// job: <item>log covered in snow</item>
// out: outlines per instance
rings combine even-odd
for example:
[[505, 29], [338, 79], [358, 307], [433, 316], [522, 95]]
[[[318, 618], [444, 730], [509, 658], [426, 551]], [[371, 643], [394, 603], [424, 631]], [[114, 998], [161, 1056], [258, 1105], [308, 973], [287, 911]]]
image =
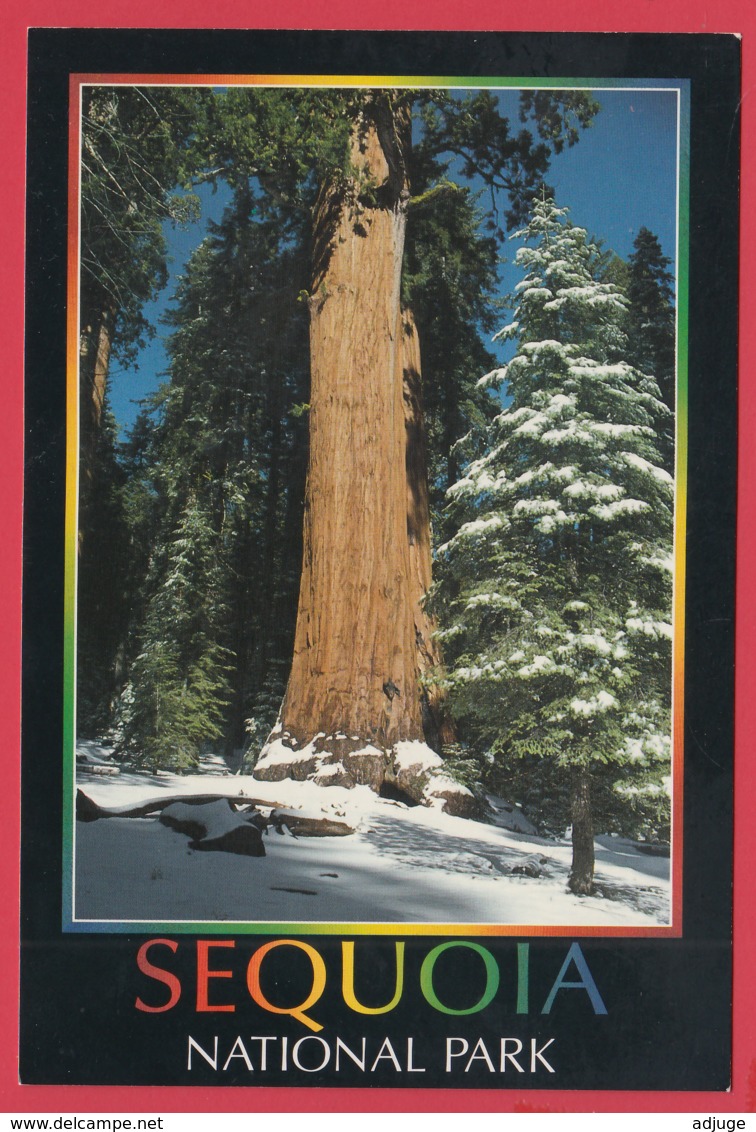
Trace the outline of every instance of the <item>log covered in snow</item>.
[[268, 809], [276, 804], [242, 795], [212, 794], [183, 795], [179, 794], [159, 796], [134, 805], [107, 808], [99, 805], [91, 799], [79, 788], [76, 797], [76, 818], [81, 821], [89, 821], [113, 817], [146, 817], [157, 814], [175, 803], [185, 803], [189, 805], [201, 805], [220, 800], [226, 800], [237, 809], [264, 807]]
[[229, 798], [220, 798], [213, 801], [198, 804], [185, 801], [175, 802], [163, 809], [159, 818], [160, 823], [191, 837], [190, 848], [205, 851], [222, 851], [257, 857], [266, 855], [261, 828], [254, 820], [255, 815], [245, 815], [235, 810]]
[[188, 812], [182, 811], [182, 821], [190, 827], [185, 830], [192, 836], [197, 836], [191, 829], [197, 829], [203, 818], [205, 807], [219, 803], [234, 816], [239, 819], [238, 828], [243, 824], [265, 833], [271, 825], [278, 833], [290, 832], [294, 837], [338, 837], [353, 834], [355, 829], [344, 822], [325, 817], [309, 816], [274, 803], [241, 795], [207, 794], [186, 796], [176, 795], [155, 798], [135, 805], [107, 808], [100, 806], [79, 789], [76, 796], [76, 817], [78, 821], [88, 822], [113, 817], [139, 818], [160, 815], [161, 821], [167, 810], [175, 815], [177, 806], [185, 807]]
[[347, 836], [353, 833], [354, 829], [346, 823], [327, 818], [315, 818], [300, 814], [295, 811], [278, 809], [271, 810], [268, 822], [280, 833], [286, 828], [296, 837], [300, 836], [321, 837]]

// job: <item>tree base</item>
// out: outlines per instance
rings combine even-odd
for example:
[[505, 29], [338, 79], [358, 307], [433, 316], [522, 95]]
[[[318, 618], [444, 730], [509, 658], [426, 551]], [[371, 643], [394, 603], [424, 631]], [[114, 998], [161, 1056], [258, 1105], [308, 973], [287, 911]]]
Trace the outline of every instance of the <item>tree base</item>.
[[360, 737], [339, 732], [333, 735], [318, 734], [307, 742], [302, 742], [277, 725], [263, 748], [253, 770], [253, 776], [260, 781], [310, 781], [322, 786], [339, 786], [349, 789], [365, 785], [378, 795], [384, 785], [392, 786], [420, 805], [436, 807], [449, 814], [469, 818], [482, 818], [483, 806], [468, 788], [456, 782], [445, 772], [443, 760], [422, 741], [400, 741], [389, 750]]
[[568, 886], [569, 890], [573, 895], [580, 896], [590, 896], [594, 894], [595, 889], [592, 877], [582, 876], [575, 876], [571, 874], [568, 881]]

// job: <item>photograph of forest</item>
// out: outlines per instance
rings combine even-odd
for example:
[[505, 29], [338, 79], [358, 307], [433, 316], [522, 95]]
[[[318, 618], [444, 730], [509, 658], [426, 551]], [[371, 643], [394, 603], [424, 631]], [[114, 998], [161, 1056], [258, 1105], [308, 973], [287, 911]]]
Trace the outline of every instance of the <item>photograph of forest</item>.
[[654, 929], [671, 924], [672, 674], [678, 327], [681, 97], [679, 84], [504, 87], [207, 84], [87, 82], [80, 89], [77, 295], [79, 304], [74, 919], [117, 922], [179, 921], [582, 925]]

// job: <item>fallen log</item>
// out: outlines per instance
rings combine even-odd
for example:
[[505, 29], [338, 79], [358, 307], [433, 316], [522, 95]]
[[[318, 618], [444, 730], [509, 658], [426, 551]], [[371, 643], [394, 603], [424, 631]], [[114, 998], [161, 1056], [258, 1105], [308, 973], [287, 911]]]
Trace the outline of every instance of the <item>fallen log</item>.
[[354, 829], [346, 823], [327, 818], [312, 818], [294, 812], [275, 809], [271, 813], [268, 819], [268, 824], [273, 826], [278, 833], [283, 833], [285, 826], [295, 837], [304, 836], [317, 837], [346, 836], [353, 833]]
[[227, 800], [235, 808], [251, 807], [255, 809], [259, 806], [267, 808], [276, 807], [276, 803], [239, 795], [213, 794], [189, 795], [171, 795], [154, 798], [138, 804], [106, 808], [99, 805], [86, 795], [81, 789], [77, 789], [76, 802], [76, 820], [89, 821], [113, 817], [147, 817], [159, 813], [167, 807], [177, 803], [185, 803], [189, 805], [202, 805], [221, 800]]
[[[76, 819], [84, 823], [113, 817], [138, 818], [160, 815], [168, 808], [177, 805], [202, 806], [221, 801], [226, 802], [233, 811], [244, 817], [246, 823], [265, 832], [271, 826], [282, 835], [286, 830], [296, 837], [323, 837], [346, 836], [354, 833], [354, 828], [343, 822], [327, 818], [310, 817], [272, 802], [240, 795], [211, 794], [193, 795], [174, 795], [151, 799], [136, 805], [106, 808], [96, 803], [79, 788], [76, 797]], [[260, 808], [271, 812], [267, 815], [260, 812]]]
[[234, 809], [227, 797], [203, 804], [177, 802], [163, 809], [158, 820], [173, 829], [190, 837], [190, 847], [201, 851], [221, 851], [255, 857], [266, 856], [266, 851], [263, 842], [261, 830], [252, 817], [248, 818]]

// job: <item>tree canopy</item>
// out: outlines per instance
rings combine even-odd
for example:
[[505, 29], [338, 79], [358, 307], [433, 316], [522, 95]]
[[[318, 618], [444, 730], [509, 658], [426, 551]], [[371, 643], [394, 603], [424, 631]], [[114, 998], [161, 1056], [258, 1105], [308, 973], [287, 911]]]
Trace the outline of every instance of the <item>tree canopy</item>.
[[200, 88], [91, 85], [83, 87], [81, 179], [81, 259], [82, 315], [85, 323], [97, 320], [105, 306], [116, 311], [118, 328], [113, 345], [125, 365], [134, 361], [137, 345], [150, 328], [143, 314], [143, 306], [167, 280], [164, 221], [183, 223], [197, 215], [198, 200], [189, 190], [198, 172], [195, 142], [201, 130], [209, 95]]
[[[239, 746], [244, 717], [264, 728], [281, 687], [292, 630], [309, 402], [306, 324], [317, 235], [313, 227], [316, 203], [325, 184], [337, 195], [356, 185], [356, 209], [371, 207], [377, 190], [369, 173], [357, 171], [351, 146], [358, 116], [377, 106], [388, 125], [411, 113], [416, 117], [415, 141], [400, 150], [412, 196], [405, 202], [410, 224], [403, 266], [403, 301], [415, 311], [425, 370], [425, 424], [434, 504], [459, 471], [453, 443], [491, 414], [491, 399], [475, 387], [475, 375], [492, 361], [480, 335], [493, 326], [500, 196], [514, 216], [525, 194], [545, 174], [551, 155], [577, 139], [576, 126], [588, 124], [597, 107], [588, 95], [557, 92], [538, 101], [523, 95], [521, 126], [513, 127], [489, 91], [454, 97], [444, 92], [228, 88], [213, 92], [196, 88], [89, 87], [83, 105], [82, 208], [82, 314], [95, 339], [105, 311], [110, 312], [98, 395], [103, 395], [110, 347], [127, 363], [149, 328], [143, 305], [166, 280], [164, 224], [186, 220], [197, 206], [190, 189], [201, 180], [223, 179], [234, 189], [234, 202], [221, 226], [192, 258], [171, 316], [170, 382], [153, 401], [144, 442], [123, 458], [128, 484], [100, 460], [96, 499], [89, 475], [81, 485], [87, 528], [100, 526], [108, 508], [121, 519], [117, 543], [131, 548], [132, 576], [145, 579], [127, 599], [130, 629], [100, 634], [80, 681], [104, 689], [90, 714], [94, 721], [157, 625], [151, 611], [170, 582], [170, 550], [190, 513], [213, 530], [227, 594], [215, 628], [217, 691], [222, 703], [209, 726], [208, 739], [222, 717], [226, 745]], [[84, 563], [82, 577], [94, 596], [97, 591], [97, 563]], [[286, 584], [276, 598], [269, 567], [273, 563]], [[114, 440], [96, 427], [92, 446]], [[489, 209], [489, 233], [482, 232], [482, 208]], [[262, 547], [263, 564], [258, 566], [251, 547]], [[234, 675], [219, 675], [228, 662]], [[474, 176], [479, 189], [463, 185]]]
[[671, 412], [675, 412], [675, 329], [674, 280], [668, 269], [671, 265], [671, 259], [663, 254], [659, 238], [645, 227], [641, 227], [634, 242], [634, 250], [629, 259], [629, 275], [628, 282], [630, 355], [635, 366], [656, 377], [664, 400]]

